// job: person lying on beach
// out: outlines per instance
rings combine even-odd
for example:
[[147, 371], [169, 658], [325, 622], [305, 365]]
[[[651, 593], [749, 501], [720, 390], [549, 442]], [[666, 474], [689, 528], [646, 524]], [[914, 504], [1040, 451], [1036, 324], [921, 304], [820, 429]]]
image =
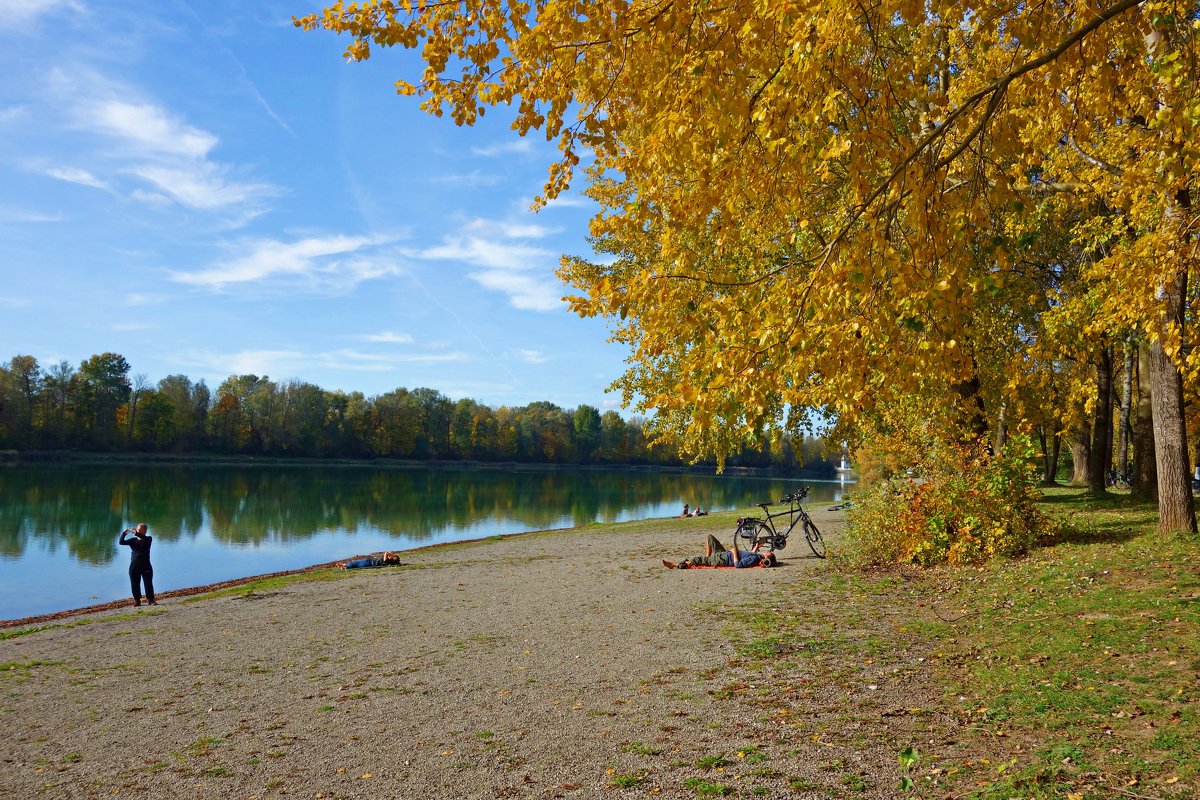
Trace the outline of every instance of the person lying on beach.
[[678, 562], [662, 561], [663, 566], [669, 569], [679, 569], [713, 567], [723, 567], [742, 568], [762, 566], [767, 567], [776, 565], [777, 559], [773, 552], [763, 553], [748, 551], [739, 551], [735, 543], [731, 550], [727, 550], [711, 533], [707, 540], [704, 556], [691, 557]]
[[385, 551], [382, 557], [367, 557], [336, 563], [341, 569], [353, 569], [379, 567], [399, 564], [399, 556], [389, 551]]

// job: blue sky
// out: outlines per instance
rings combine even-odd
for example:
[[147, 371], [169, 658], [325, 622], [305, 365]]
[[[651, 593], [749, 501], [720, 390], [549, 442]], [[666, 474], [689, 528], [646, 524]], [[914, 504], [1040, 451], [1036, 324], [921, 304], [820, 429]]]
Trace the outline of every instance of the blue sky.
[[347, 64], [341, 55], [348, 41], [324, 32], [305, 33], [291, 26], [291, 16], [319, 10], [318, 2], [185, 2], [181, 0], [0, 0], [0, 359], [29, 353], [47, 367], [64, 359], [75, 366], [94, 353], [117, 352], [152, 383], [177, 372], [216, 386], [231, 374], [251, 373], [373, 395], [396, 388], [426, 386], [496, 406], [550, 400], [569, 409], [582, 403], [617, 409], [620, 398], [603, 390], [622, 371], [623, 349], [608, 342], [605, 322], [575, 317], [560, 299], [568, 291], [553, 275], [560, 253], [588, 256], [587, 221], [592, 209], [575, 191], [535, 215], [529, 208], [556, 150], [540, 136], [517, 138], [504, 113], [490, 113], [473, 129], [429, 117], [393, 90], [395, 78], [417, 76], [418, 59], [409, 51], [379, 52], [366, 64]]

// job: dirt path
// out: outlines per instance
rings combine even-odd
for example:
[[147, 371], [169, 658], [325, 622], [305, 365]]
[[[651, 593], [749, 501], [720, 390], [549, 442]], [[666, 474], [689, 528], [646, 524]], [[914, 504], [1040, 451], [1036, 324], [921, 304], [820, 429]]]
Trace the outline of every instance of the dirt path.
[[[934, 738], [942, 749], [953, 746], [953, 721], [938, 713], [919, 647], [896, 648], [889, 614], [842, 609], [847, 622], [833, 635], [814, 619], [811, 649], [771, 661], [769, 673], [756, 667], [755, 648], [773, 648], [769, 629], [760, 630], [742, 613], [791, 614], [792, 624], [804, 624], [804, 604], [817, 604], [830, 566], [792, 544], [780, 569], [667, 571], [658, 559], [692, 554], [711, 530], [727, 540], [730, 520], [719, 516], [525, 536], [405, 554], [406, 567], [346, 573], [336, 580], [295, 582], [257, 594], [168, 601], [136, 615], [124, 607], [0, 642], [0, 717], [6, 729], [0, 748], [0, 797], [228, 798], [691, 797], [704, 792], [777, 797], [894, 797], [898, 754], [908, 743]], [[814, 516], [836, 549], [840, 519], [825, 511]]]

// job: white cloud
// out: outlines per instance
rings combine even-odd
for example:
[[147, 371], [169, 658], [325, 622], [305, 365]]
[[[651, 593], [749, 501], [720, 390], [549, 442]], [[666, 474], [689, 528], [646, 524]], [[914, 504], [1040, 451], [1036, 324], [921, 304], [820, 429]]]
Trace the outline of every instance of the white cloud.
[[204, 159], [218, 141], [216, 136], [191, 126], [170, 116], [164, 108], [147, 103], [130, 103], [117, 100], [108, 100], [95, 103], [86, 102], [77, 108], [77, 113], [84, 126], [137, 145], [142, 152], [178, 156], [190, 159]]
[[0, 220], [25, 223], [39, 223], [60, 222], [66, 219], [65, 215], [60, 212], [51, 213], [45, 212], [28, 211], [22, 209], [0, 208]]
[[470, 173], [446, 175], [432, 178], [431, 183], [441, 185], [468, 188], [480, 188], [496, 186], [506, 179], [500, 174], [489, 174], [476, 170]]
[[82, 135], [82, 139], [73, 144], [75, 167], [47, 170], [52, 177], [117, 192], [137, 201], [161, 207], [172, 204], [207, 213], [232, 214], [231, 221], [238, 226], [262, 212], [264, 199], [282, 194], [279, 188], [266, 183], [234, 179], [235, 167], [211, 158], [220, 141], [215, 134], [189, 122], [162, 104], [141, 97], [138, 90], [87, 70], [71, 71], [56, 68], [48, 76], [46, 102], [56, 124]]
[[414, 340], [409, 334], [397, 333], [390, 331], [383, 331], [375, 334], [368, 334], [356, 337], [362, 341], [380, 343], [412, 344]]
[[131, 322], [116, 323], [111, 326], [111, 330], [118, 332], [129, 332], [150, 330], [157, 329], [162, 326], [144, 322], [130, 321]]
[[76, 168], [61, 167], [48, 169], [46, 174], [59, 180], [105, 190], [110, 190], [108, 184], [88, 171]]
[[337, 235], [325, 237], [313, 237], [291, 242], [272, 240], [245, 240], [235, 244], [238, 255], [199, 272], [174, 272], [173, 279], [182, 283], [217, 290], [232, 284], [258, 283], [281, 279], [301, 282], [317, 288], [346, 291], [366, 280], [400, 273], [400, 268], [388, 254], [376, 253], [368, 257], [362, 251], [373, 251], [390, 240], [380, 238]]
[[509, 296], [510, 303], [517, 309], [525, 310], [548, 311], [564, 308], [561, 298], [561, 291], [558, 286], [525, 274], [499, 270], [489, 270], [468, 274], [471, 278], [487, 288], [502, 292]]
[[467, 223], [464, 227], [464, 231], [483, 236], [497, 235], [509, 238], [541, 239], [551, 236], [562, 230], [558, 228], [552, 228], [534, 223], [524, 222], [496, 221], [476, 218]]
[[307, 352], [294, 348], [264, 349], [224, 353], [208, 351], [195, 351], [178, 356], [180, 362], [207, 369], [220, 376], [251, 374], [262, 376], [273, 376], [276, 381], [312, 373], [314, 368], [360, 372], [388, 372], [402, 364], [459, 362], [467, 360], [466, 354], [460, 352], [438, 353], [420, 353], [388, 356], [345, 349], [329, 351]]
[[173, 199], [180, 204], [199, 210], [218, 210], [228, 207], [246, 204], [277, 192], [274, 188], [265, 184], [247, 184], [225, 181], [222, 173], [226, 171], [225, 167], [207, 162], [173, 167], [146, 165], [133, 167], [128, 171], [141, 177], [159, 189], [162, 194], [142, 195], [152, 201], [164, 195]]
[[505, 141], [483, 146], [476, 146], [471, 148], [471, 153], [478, 156], [491, 157], [510, 155], [526, 155], [535, 153], [535, 144], [531, 139], [523, 137], [513, 141]]
[[31, 303], [28, 299], [24, 298], [9, 297], [0, 295], [0, 307], [7, 308], [16, 308], [27, 307], [31, 305]]
[[526, 243], [521, 240], [542, 238], [550, 233], [545, 227], [530, 224], [507, 223], [476, 219], [464, 226], [464, 235], [446, 238], [441, 245], [414, 252], [414, 257], [429, 260], [461, 262], [480, 269], [468, 273], [468, 277], [488, 289], [506, 294], [512, 307], [523, 310], [550, 311], [563, 308], [561, 284], [552, 277], [553, 267], [557, 262], [558, 254], [550, 250]]
[[84, 5], [76, 0], [0, 0], [0, 30], [8, 28], [17, 29], [29, 24], [39, 17], [54, 12], [74, 14], [85, 14], [87, 10]]
[[542, 351], [530, 349], [518, 349], [517, 354], [520, 359], [528, 363], [535, 364], [545, 363], [549, 358]]
[[0, 109], [0, 125], [5, 125], [23, 118], [27, 115], [27, 107], [18, 105]]

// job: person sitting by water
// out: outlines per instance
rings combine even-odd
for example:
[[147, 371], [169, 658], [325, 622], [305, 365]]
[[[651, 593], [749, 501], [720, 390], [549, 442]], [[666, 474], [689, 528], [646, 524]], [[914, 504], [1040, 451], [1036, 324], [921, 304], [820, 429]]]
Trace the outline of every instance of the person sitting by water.
[[697, 507], [692, 511], [691, 516], [698, 517], [707, 515], [707, 512], [703, 511], [700, 507]]
[[685, 503], [683, 507], [683, 510], [679, 518], [686, 518], [691, 516], [689, 504]]
[[340, 568], [345, 569], [372, 568], [399, 564], [399, 556], [389, 551], [385, 551], [381, 557], [367, 557], [336, 563]]
[[742, 568], [762, 566], [768, 567], [777, 565], [777, 559], [774, 552], [762, 553], [747, 551], [739, 551], [735, 543], [731, 550], [727, 550], [711, 533], [707, 540], [704, 556], [695, 556], [676, 562], [662, 560], [663, 566], [669, 569], [679, 569], [713, 567], [723, 567]]

